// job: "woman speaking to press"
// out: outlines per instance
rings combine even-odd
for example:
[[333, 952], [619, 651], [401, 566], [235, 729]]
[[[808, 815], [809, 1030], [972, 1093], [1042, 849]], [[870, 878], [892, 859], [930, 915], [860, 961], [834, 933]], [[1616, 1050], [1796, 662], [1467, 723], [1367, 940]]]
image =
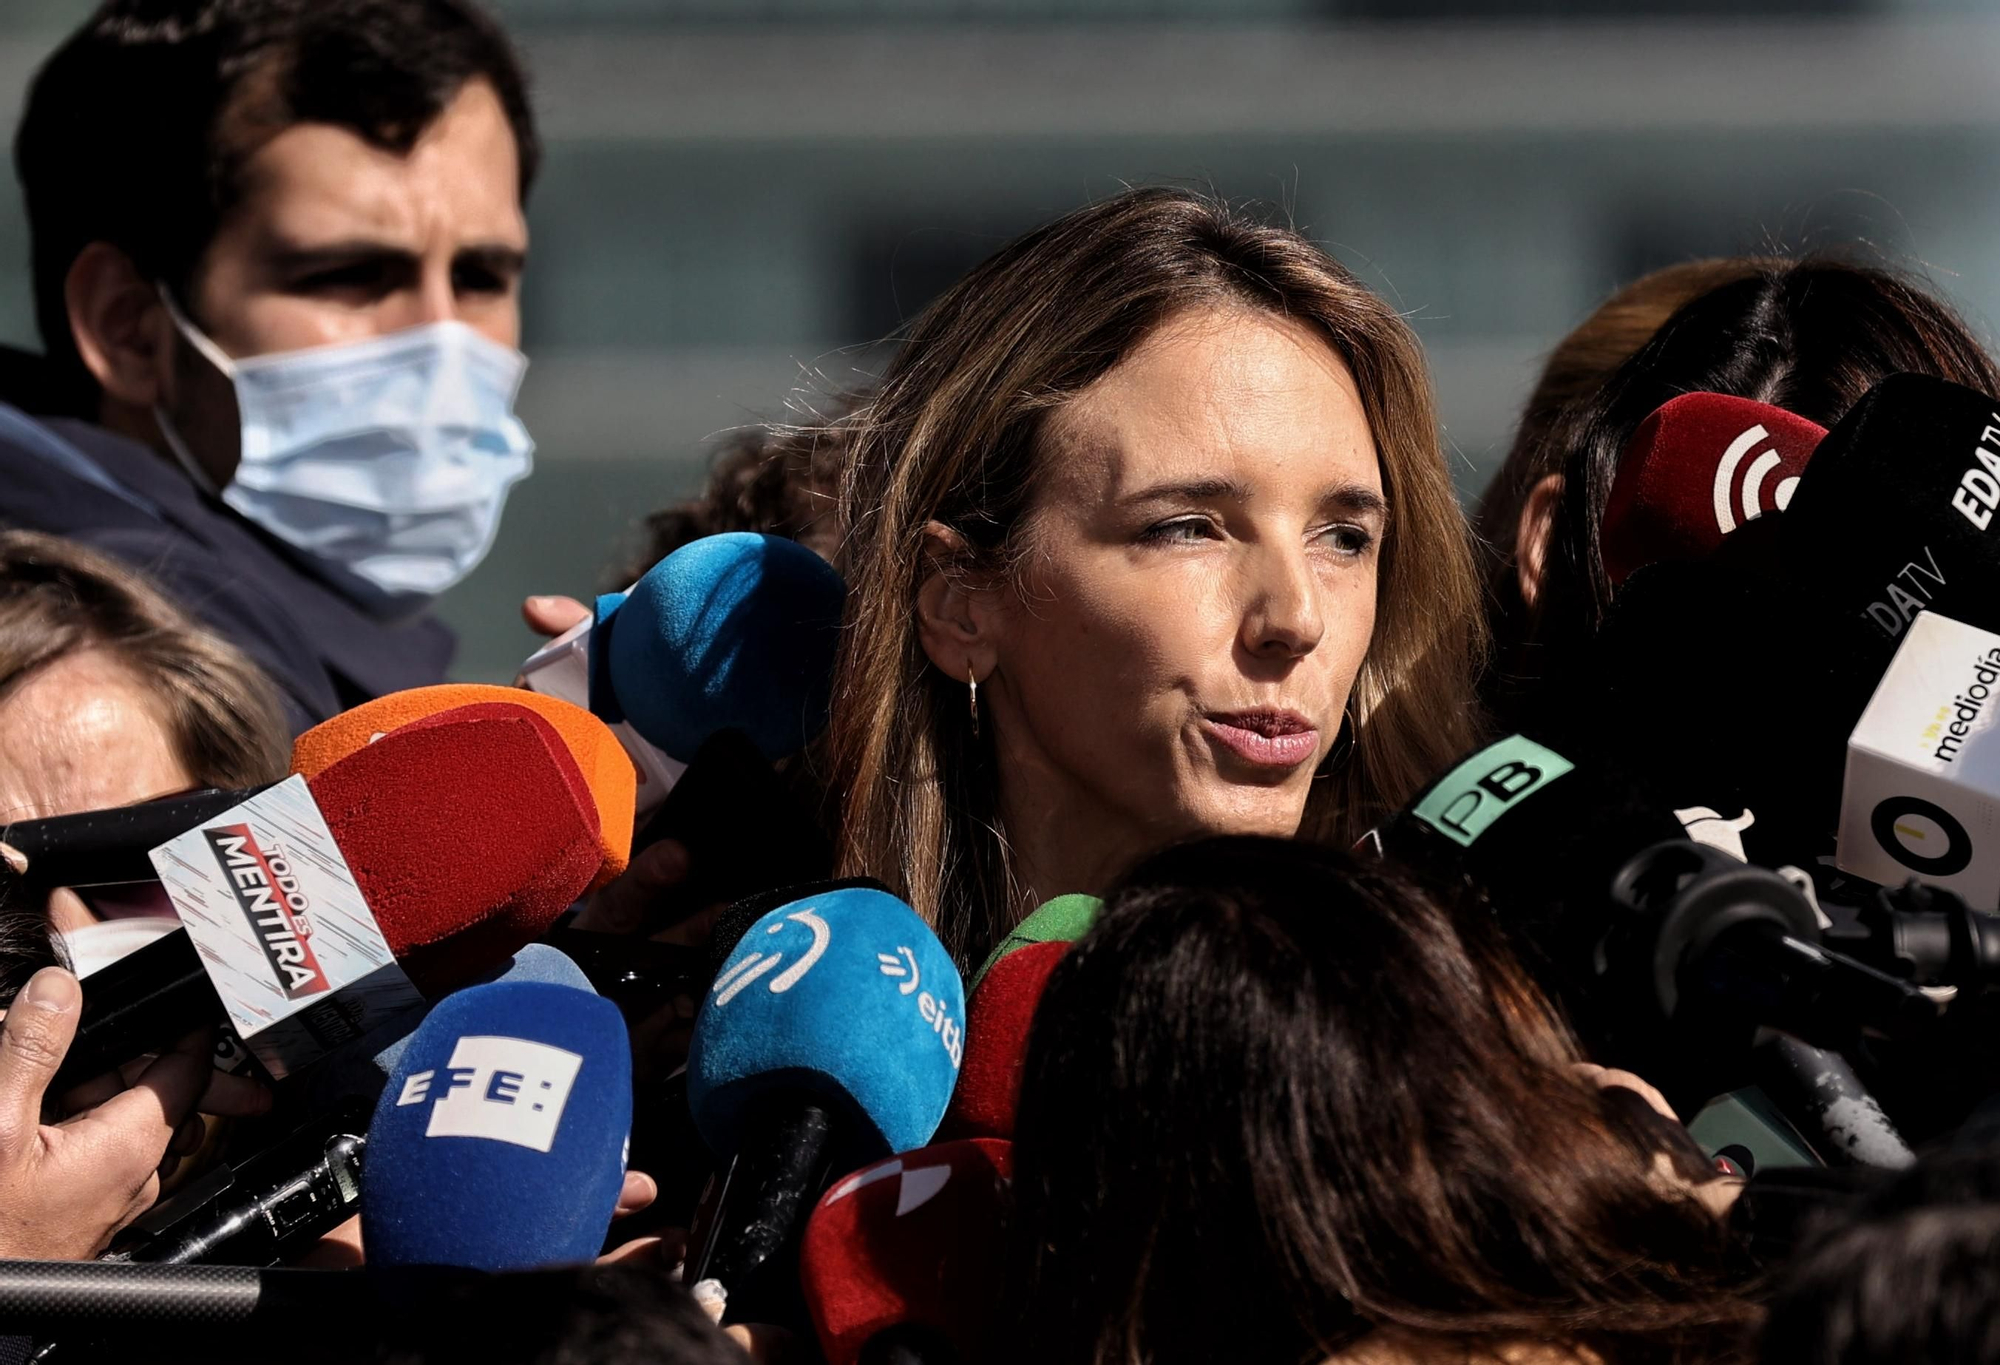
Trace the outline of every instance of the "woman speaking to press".
[[1351, 837], [1403, 799], [1472, 739], [1471, 679], [1481, 640], [1468, 539], [1442, 458], [1425, 368], [1414, 335], [1388, 306], [1308, 240], [1190, 192], [1145, 188], [1076, 211], [1005, 246], [919, 316], [871, 400], [839, 424], [849, 463], [841, 490], [849, 612], [827, 743], [844, 871], [882, 877], [926, 916], [960, 959], [976, 960], [1041, 900], [1067, 892], [1098, 892], [1141, 854], [1201, 831]]

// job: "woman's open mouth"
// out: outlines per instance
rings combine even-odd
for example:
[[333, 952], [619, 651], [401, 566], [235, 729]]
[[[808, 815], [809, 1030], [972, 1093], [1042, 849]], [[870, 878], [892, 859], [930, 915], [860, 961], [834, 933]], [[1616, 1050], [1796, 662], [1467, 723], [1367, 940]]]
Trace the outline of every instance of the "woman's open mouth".
[[1311, 760], [1319, 748], [1319, 732], [1302, 716], [1292, 711], [1260, 709], [1227, 713], [1209, 713], [1204, 716], [1204, 727], [1215, 740], [1248, 763], [1267, 768], [1290, 768]]

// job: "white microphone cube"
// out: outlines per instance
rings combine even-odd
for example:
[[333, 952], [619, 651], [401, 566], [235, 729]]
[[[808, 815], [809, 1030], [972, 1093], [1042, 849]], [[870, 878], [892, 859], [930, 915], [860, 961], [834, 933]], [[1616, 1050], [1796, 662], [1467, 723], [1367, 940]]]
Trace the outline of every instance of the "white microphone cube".
[[[584, 620], [543, 646], [523, 663], [515, 685], [589, 709], [589, 651], [592, 620]], [[646, 741], [627, 721], [609, 727], [636, 767], [635, 816], [641, 821], [663, 802], [687, 766]]]
[[1849, 739], [1835, 862], [1842, 870], [1890, 886], [1913, 877], [1962, 895], [1973, 908], [1991, 910], [2000, 904], [2000, 665], [2000, 636], [1928, 611], [1917, 614]]

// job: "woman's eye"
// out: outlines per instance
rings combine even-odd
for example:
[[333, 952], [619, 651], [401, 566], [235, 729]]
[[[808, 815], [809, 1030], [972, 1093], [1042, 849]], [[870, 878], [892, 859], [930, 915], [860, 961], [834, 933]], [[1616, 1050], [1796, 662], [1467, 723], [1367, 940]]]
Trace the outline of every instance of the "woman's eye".
[[1350, 557], [1358, 556], [1363, 553], [1373, 544], [1374, 536], [1366, 527], [1350, 524], [1343, 524], [1327, 528], [1322, 534], [1322, 538], [1331, 544], [1337, 552]]
[[1213, 528], [1211, 522], [1206, 517], [1191, 516], [1172, 519], [1151, 525], [1141, 535], [1142, 541], [1153, 543], [1191, 542], [1210, 538]]

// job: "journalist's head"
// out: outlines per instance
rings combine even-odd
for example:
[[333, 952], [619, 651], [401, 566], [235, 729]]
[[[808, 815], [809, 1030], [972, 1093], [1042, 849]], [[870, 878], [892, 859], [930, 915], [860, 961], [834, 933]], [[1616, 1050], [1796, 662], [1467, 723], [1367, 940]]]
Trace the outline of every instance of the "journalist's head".
[[889, 880], [960, 954], [982, 953], [1042, 898], [1098, 889], [1160, 843], [1206, 831], [1352, 833], [1395, 804], [1471, 737], [1468, 679], [1480, 636], [1468, 541], [1441, 453], [1425, 366], [1414, 336], [1393, 310], [1308, 239], [1192, 192], [1134, 189], [1074, 212], [1003, 247], [922, 313], [873, 395], [846, 420], [841, 556], [852, 594], [829, 735], [845, 869]]
[[[286, 771], [290, 747], [272, 685], [237, 649], [194, 624], [138, 575], [108, 556], [56, 538], [28, 532], [0, 532], [0, 844], [14, 822], [136, 803], [201, 787], [240, 788], [274, 780]], [[83, 972], [143, 940], [145, 927], [100, 912], [129, 908], [106, 901], [94, 909], [66, 888], [45, 902], [9, 896], [0, 913], [0, 998], [9, 995], [47, 959], [50, 930], [67, 937], [69, 960]]]
[[1054, 969], [1032, 1024], [1015, 1133], [1010, 1359], [1082, 1362], [1316, 1361], [1403, 1365], [1432, 1360], [1609, 1361], [1717, 1359], [1746, 1317], [1722, 1223], [1701, 1196], [1706, 1171], [1691, 1140], [1632, 1088], [1592, 1084], [1559, 1017], [1514, 961], [1490, 912], [1448, 907], [1387, 867], [1297, 841], [1236, 837], [1198, 841], [1149, 858], [1112, 895], [1100, 920]]
[[511, 410], [519, 370], [519, 283], [528, 243], [523, 205], [539, 156], [521, 69], [502, 30], [466, 0], [108, 0], [35, 76], [14, 147], [30, 225], [36, 314], [52, 368], [73, 412], [171, 457], [191, 482], [316, 565], [355, 596], [429, 597], [461, 578], [488, 549], [507, 488], [527, 471], [530, 447]]
[[1504, 723], [1530, 723], [1545, 680], [1564, 673], [1609, 606], [1613, 589], [1600, 555], [1601, 519], [1627, 443], [1652, 411], [1681, 394], [1706, 391], [1766, 402], [1830, 427], [1877, 382], [1900, 371], [1931, 375], [1991, 393], [2000, 392], [2000, 371], [1963, 321], [1920, 282], [1891, 270], [1827, 256], [1743, 257], [1689, 263], [1649, 275], [1616, 294], [1553, 351], [1507, 460], [1493, 478], [1478, 524], [1490, 549], [1488, 598], [1494, 641], [1486, 698]]

